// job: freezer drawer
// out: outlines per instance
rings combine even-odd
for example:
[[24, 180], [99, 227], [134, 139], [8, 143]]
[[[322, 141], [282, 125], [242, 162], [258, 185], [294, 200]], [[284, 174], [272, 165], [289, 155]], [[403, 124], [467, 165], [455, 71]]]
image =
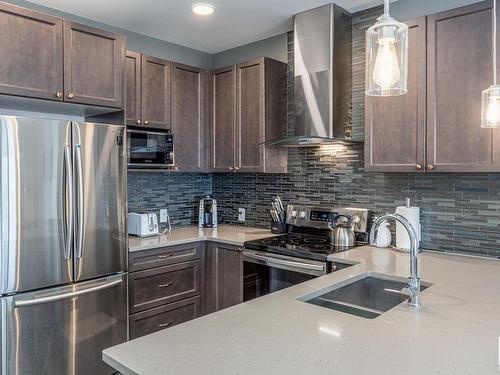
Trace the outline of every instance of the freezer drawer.
[[119, 274], [101, 279], [58, 288], [6, 297], [0, 299], [1, 307], [0, 327], [1, 341], [1, 375], [91, 375], [111, 374], [115, 371], [102, 362], [101, 353], [103, 349], [126, 341], [127, 337], [127, 274]]

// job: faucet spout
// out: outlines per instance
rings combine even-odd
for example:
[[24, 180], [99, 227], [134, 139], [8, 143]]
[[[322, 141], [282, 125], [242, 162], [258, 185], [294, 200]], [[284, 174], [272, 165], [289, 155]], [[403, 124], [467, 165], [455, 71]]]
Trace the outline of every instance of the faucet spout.
[[422, 306], [420, 295], [420, 284], [419, 257], [418, 238], [415, 229], [409, 221], [404, 217], [395, 213], [387, 213], [376, 218], [372, 226], [370, 233], [370, 239], [369, 241], [371, 245], [375, 244], [380, 225], [390, 219], [401, 223], [409, 235], [410, 241], [410, 274], [407, 290], [410, 297], [407, 303], [412, 307], [417, 309]]

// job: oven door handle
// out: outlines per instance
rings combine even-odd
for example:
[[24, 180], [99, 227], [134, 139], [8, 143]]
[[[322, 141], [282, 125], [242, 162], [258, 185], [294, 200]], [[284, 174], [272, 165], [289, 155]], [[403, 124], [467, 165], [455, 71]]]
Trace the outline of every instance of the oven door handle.
[[270, 264], [279, 265], [316, 271], [320, 271], [325, 272], [325, 266], [300, 262], [292, 261], [261, 255], [243, 250], [242, 253], [244, 257], [257, 260], [264, 261]]

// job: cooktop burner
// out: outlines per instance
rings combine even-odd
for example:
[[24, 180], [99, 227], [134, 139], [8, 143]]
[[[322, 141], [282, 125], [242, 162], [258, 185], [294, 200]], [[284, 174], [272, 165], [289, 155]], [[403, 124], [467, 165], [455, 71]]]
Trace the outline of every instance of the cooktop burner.
[[349, 249], [344, 247], [338, 248], [330, 244], [330, 238], [328, 237], [305, 234], [286, 234], [278, 236], [259, 240], [251, 241], [245, 243], [246, 248], [290, 255], [296, 255], [301, 257], [321, 260], [325, 260], [328, 255], [347, 250]]

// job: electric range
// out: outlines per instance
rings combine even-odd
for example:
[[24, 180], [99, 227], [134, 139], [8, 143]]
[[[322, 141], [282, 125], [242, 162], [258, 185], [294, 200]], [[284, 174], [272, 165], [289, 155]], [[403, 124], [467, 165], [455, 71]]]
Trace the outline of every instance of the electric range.
[[[302, 282], [317, 277], [346, 268], [352, 265], [339, 262], [333, 262], [328, 259], [330, 255], [359, 246], [365, 245], [368, 237], [367, 225], [369, 212], [365, 209], [317, 207], [289, 205], [287, 209], [286, 222], [288, 229], [286, 234], [245, 242], [242, 251], [244, 270], [244, 301], [249, 300]], [[332, 243], [330, 224], [336, 216], [341, 214], [356, 217], [353, 226], [357, 241], [353, 247], [335, 247]]]

